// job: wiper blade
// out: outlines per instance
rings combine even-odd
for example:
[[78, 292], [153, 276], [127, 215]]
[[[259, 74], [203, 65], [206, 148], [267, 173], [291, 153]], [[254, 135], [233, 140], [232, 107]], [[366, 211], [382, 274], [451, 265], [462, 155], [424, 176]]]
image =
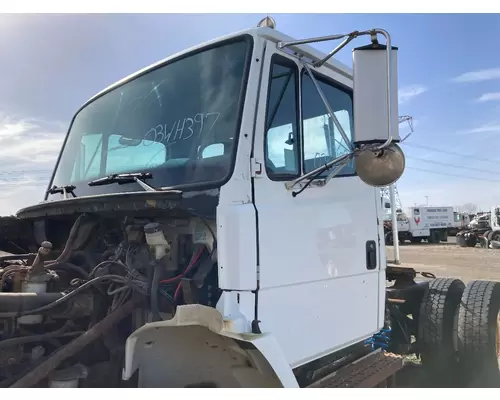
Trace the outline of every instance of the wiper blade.
[[58, 186], [54, 185], [54, 186], [46, 191], [46, 194], [63, 194], [63, 195], [65, 199], [67, 198], [67, 194], [69, 193], [75, 198], [76, 196], [74, 192], [77, 186], [71, 185]]
[[138, 173], [131, 173], [113, 174], [105, 177], [99, 178], [89, 182], [88, 183], [89, 186], [97, 186], [106, 185], [114, 183], [123, 184], [132, 183], [136, 182], [144, 189], [147, 191], [158, 191], [157, 189], [151, 186], [143, 181], [147, 179], [152, 179], [152, 174], [148, 172], [140, 172]]

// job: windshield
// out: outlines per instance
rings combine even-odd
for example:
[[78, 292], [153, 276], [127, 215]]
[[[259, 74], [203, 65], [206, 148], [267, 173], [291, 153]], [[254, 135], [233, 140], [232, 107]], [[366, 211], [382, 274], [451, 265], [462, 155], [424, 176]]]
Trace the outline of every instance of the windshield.
[[169, 63], [129, 81], [97, 98], [78, 112], [73, 121], [57, 167], [52, 185], [62, 186], [72, 184], [77, 187], [76, 191], [79, 195], [96, 193], [138, 190], [137, 184], [123, 185], [114, 184], [108, 189], [101, 187], [88, 187], [87, 182], [112, 174], [130, 172], [151, 172], [153, 177], [148, 183], [156, 187], [165, 187], [223, 182], [232, 172], [243, 102], [251, 43], [245, 36], [187, 56]]

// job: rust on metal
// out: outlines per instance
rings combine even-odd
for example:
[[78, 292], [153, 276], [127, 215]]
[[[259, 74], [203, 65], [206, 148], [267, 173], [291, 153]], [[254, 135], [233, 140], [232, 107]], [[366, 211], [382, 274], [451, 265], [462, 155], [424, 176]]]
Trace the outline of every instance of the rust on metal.
[[26, 388], [34, 386], [40, 381], [48, 376], [59, 364], [83, 349], [89, 344], [101, 336], [132, 312], [139, 303], [139, 299], [132, 299], [109, 314], [87, 331], [53, 354], [47, 359], [10, 386], [12, 388]]
[[387, 298], [388, 302], [400, 304], [402, 304], [406, 303], [406, 300], [405, 299], [391, 298]]
[[371, 353], [364, 357], [346, 366], [318, 381], [307, 387], [310, 388], [371, 388], [385, 386], [388, 380], [392, 379], [396, 373], [404, 367], [404, 359], [400, 356], [392, 353], [379, 351]]

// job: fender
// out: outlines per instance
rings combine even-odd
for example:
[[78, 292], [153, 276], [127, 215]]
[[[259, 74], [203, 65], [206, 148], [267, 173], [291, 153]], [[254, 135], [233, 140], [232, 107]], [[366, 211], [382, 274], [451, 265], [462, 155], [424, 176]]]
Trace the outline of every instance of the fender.
[[169, 320], [147, 323], [132, 333], [127, 339], [125, 349], [125, 364], [123, 372], [123, 380], [129, 380], [138, 370], [138, 387], [179, 387], [207, 385], [230, 388], [235, 387], [299, 387], [292, 370], [275, 338], [269, 334], [236, 333], [231, 329], [234, 322], [230, 319], [224, 319], [221, 313], [213, 308], [197, 304], [178, 306], [175, 316]]

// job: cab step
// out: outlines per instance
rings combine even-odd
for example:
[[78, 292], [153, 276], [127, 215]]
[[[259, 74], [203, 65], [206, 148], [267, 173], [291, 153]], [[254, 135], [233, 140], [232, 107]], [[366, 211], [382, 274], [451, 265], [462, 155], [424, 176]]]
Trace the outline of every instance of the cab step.
[[386, 387], [392, 386], [388, 382], [394, 383], [394, 375], [404, 367], [404, 360], [401, 356], [388, 352], [384, 352], [379, 349], [353, 362], [306, 387], [309, 388], [363, 388]]

